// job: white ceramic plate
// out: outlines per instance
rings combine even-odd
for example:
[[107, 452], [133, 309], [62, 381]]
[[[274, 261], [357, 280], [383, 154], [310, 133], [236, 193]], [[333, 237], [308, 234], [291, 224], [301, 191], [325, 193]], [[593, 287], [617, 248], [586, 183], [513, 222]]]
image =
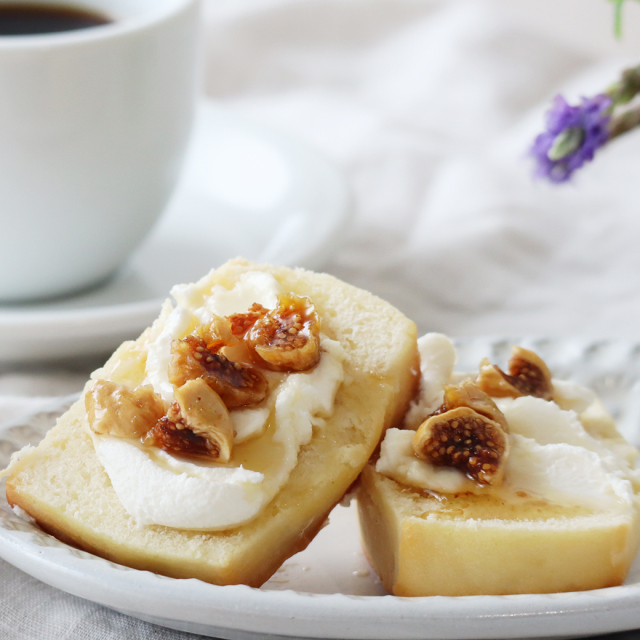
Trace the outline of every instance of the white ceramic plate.
[[[336, 507], [329, 524], [305, 551], [291, 558], [261, 590], [242, 586], [218, 587], [195, 580], [177, 580], [119, 566], [63, 544], [16, 516], [4, 500], [0, 504], [0, 557], [46, 583], [136, 617], [168, 627], [229, 639], [317, 638], [373, 640], [519, 638], [585, 636], [640, 627], [640, 563], [635, 564], [624, 586], [587, 592], [544, 595], [408, 598], [387, 596], [360, 551], [356, 521], [352, 508]], [[541, 353], [557, 377], [570, 377], [595, 389], [617, 419], [626, 436], [636, 443], [640, 442], [640, 344], [616, 341], [590, 342], [567, 340], [529, 340], [519, 342]], [[29, 442], [35, 443], [71, 400], [67, 399], [4, 427], [0, 435], [0, 465], [4, 464], [13, 450]], [[505, 362], [512, 340], [472, 339], [458, 342], [461, 369], [474, 367], [486, 354], [494, 361]]]
[[274, 264], [318, 268], [337, 245], [344, 229], [350, 207], [350, 198], [345, 179], [332, 164], [306, 145], [271, 130], [236, 117], [226, 110], [204, 101], [200, 106], [182, 177], [170, 205], [154, 230], [130, 261], [115, 277], [101, 287], [73, 297], [29, 305], [0, 305], [0, 361], [64, 357], [111, 351], [124, 340], [135, 337], [157, 316], [161, 304], [174, 284], [193, 281], [230, 258], [238, 256]]

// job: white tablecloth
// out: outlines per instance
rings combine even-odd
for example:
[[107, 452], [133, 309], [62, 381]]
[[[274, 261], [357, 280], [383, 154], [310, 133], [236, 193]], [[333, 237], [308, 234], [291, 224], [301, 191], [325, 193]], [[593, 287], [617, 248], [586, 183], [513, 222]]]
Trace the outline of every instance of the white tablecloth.
[[[421, 331], [438, 330], [453, 334], [558, 335], [640, 337], [640, 190], [636, 174], [640, 152], [640, 132], [614, 143], [570, 185], [560, 188], [532, 182], [525, 150], [540, 127], [548, 100], [560, 89], [572, 98], [604, 88], [623, 65], [639, 59], [640, 8], [629, 3], [626, 41], [616, 44], [611, 35], [611, 7], [603, 0], [279, 0], [207, 0], [205, 15], [207, 94], [246, 115], [306, 139], [336, 161], [347, 174], [355, 196], [355, 215], [344, 241], [325, 269], [388, 299], [417, 321]], [[129, 619], [40, 584], [4, 563], [0, 563], [0, 638], [4, 640], [59, 639], [192, 638]], [[80, 389], [90, 370], [101, 363], [99, 358], [71, 362], [0, 367], [0, 423], [26, 411], [47, 396], [64, 395]]]

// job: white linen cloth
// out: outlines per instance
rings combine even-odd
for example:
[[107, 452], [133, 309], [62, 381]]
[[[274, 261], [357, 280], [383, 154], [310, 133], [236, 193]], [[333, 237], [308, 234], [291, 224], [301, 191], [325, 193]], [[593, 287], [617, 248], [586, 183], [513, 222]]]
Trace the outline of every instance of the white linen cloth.
[[[421, 331], [437, 330], [456, 335], [576, 335], [637, 338], [640, 315], [640, 194], [636, 170], [640, 156], [640, 133], [631, 134], [608, 148], [569, 185], [560, 188], [533, 182], [525, 151], [543, 123], [542, 115], [554, 93], [563, 89], [571, 99], [603, 89], [632, 58], [640, 26], [634, 6], [628, 8], [627, 41], [619, 45], [611, 37], [611, 6], [600, 0], [304, 0], [209, 0], [205, 8], [206, 94], [244, 114], [312, 142], [343, 168], [354, 191], [355, 212], [352, 226], [325, 270], [385, 297], [415, 319]], [[95, 640], [196, 637], [162, 629], [116, 614], [38, 583], [5, 563], [0, 563], [0, 640], [70, 639]], [[101, 363], [99, 358], [74, 362], [0, 367], [0, 424], [38, 405], [44, 397], [79, 392], [90, 371]]]

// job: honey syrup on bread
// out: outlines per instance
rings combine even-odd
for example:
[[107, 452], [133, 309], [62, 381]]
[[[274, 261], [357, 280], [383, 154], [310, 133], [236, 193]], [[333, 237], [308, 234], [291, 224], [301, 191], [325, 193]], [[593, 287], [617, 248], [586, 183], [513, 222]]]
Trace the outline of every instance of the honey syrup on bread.
[[[235, 446], [232, 459], [227, 464], [203, 457], [194, 458], [189, 456], [182, 456], [178, 453], [173, 453], [171, 457], [202, 467], [212, 468], [217, 467], [232, 468], [241, 466], [250, 470], [265, 474], [272, 473], [280, 467], [285, 451], [284, 445], [274, 439], [275, 431], [275, 422], [273, 412], [267, 422], [264, 432], [257, 437]], [[138, 439], [126, 439], [129, 443], [144, 451], [158, 466], [175, 473], [183, 473], [173, 465], [168, 464], [165, 456], [160, 454], [160, 450], [156, 447], [146, 445]]]

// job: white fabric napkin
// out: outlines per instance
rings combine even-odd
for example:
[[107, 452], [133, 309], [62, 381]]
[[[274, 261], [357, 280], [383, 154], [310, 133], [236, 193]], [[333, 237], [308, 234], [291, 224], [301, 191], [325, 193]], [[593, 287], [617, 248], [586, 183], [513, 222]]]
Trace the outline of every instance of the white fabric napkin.
[[[610, 6], [602, 0], [355, 0], [209, 0], [206, 5], [206, 91], [210, 98], [313, 143], [343, 168], [354, 191], [355, 211], [351, 227], [326, 269], [342, 278], [384, 296], [417, 321], [420, 331], [439, 330], [453, 334], [572, 335], [637, 338], [640, 313], [640, 193], [635, 173], [640, 155], [640, 133], [614, 143], [570, 185], [559, 188], [533, 182], [525, 151], [543, 123], [543, 113], [553, 95], [562, 89], [571, 99], [603, 89], [630, 58], [605, 56], [602, 52], [631, 51], [631, 45], [617, 46], [610, 37]], [[0, 563], [0, 640], [65, 639], [99, 640], [195, 637], [154, 627], [125, 617], [43, 585], [4, 563]], [[33, 409], [47, 397], [78, 392], [99, 359], [71, 363], [5, 366], [0, 369], [0, 423]], [[635, 16], [629, 15], [628, 38], [637, 40]]]
[[600, 2], [566, 3], [565, 30], [555, 38], [504, 14], [510, 0], [429, 2], [377, 1], [296, 2], [285, 0], [266, 3], [209, 5], [207, 90], [209, 95], [249, 115], [306, 138], [340, 163], [347, 173], [356, 196], [355, 224], [327, 270], [388, 298], [417, 321], [421, 330], [436, 329], [455, 334], [567, 334], [637, 336], [640, 217], [637, 213], [640, 197], [634, 179], [640, 136], [637, 132], [613, 144], [570, 185], [559, 188], [532, 181], [526, 150], [543, 125], [543, 114], [555, 92], [566, 89], [570, 99], [604, 89], [629, 60], [604, 58], [588, 49], [590, 31], [579, 48], [568, 45], [563, 33], [575, 40], [582, 14], [597, 11], [601, 38], [613, 40], [610, 7]]

